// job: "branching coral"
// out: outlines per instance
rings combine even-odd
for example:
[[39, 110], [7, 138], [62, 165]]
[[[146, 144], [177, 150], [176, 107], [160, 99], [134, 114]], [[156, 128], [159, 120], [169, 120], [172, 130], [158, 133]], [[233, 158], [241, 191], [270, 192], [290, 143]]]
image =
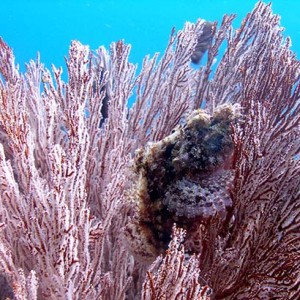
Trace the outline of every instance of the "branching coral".
[[[136, 67], [128, 61], [130, 46], [121, 41], [112, 44], [108, 52], [103, 46], [94, 52], [77, 41], [72, 41], [67, 62], [68, 82], [63, 81], [61, 68], [46, 69], [38, 59], [29, 63], [25, 74], [20, 74], [11, 49], [0, 39], [0, 271], [1, 297], [13, 297], [17, 299], [148, 299], [196, 297], [219, 299], [300, 299], [300, 198], [299, 185], [300, 63], [290, 49], [290, 40], [283, 38], [278, 16], [272, 14], [270, 6], [260, 2], [235, 32], [231, 25], [234, 16], [225, 16], [221, 24], [211, 24], [207, 61], [199, 68], [190, 65], [206, 23], [201, 20], [194, 24], [188, 22], [177, 34], [173, 29], [164, 55], [145, 58], [140, 73], [136, 76]], [[135, 96], [133, 108], [128, 109], [128, 99]], [[187, 236], [183, 242], [183, 231], [178, 227], [184, 227]], [[178, 225], [171, 238], [174, 221]]]
[[142, 300], [153, 299], [177, 299], [183, 300], [187, 299], [192, 300], [208, 300], [211, 294], [211, 290], [199, 276], [200, 271], [198, 265], [198, 258], [194, 255], [187, 261], [185, 255], [185, 250], [182, 244], [185, 234], [183, 230], [175, 227], [173, 229], [172, 240], [166, 253], [165, 257], [159, 256], [153, 264], [147, 274], [146, 279], [143, 285], [143, 293], [141, 298]]

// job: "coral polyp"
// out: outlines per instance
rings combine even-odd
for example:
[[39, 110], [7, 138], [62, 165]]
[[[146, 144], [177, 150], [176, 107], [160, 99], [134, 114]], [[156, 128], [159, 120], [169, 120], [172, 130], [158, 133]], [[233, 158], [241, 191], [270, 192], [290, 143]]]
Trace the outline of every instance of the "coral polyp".
[[[131, 223], [127, 226], [126, 233], [134, 250], [143, 256], [147, 253], [154, 256], [165, 250], [170, 239], [173, 223], [187, 230], [187, 237], [194, 236], [200, 225], [207, 224], [211, 219], [216, 217], [224, 221], [232, 204], [230, 193], [230, 189], [235, 172], [231, 168], [231, 162], [233, 150], [233, 142], [231, 136], [231, 125], [239, 118], [239, 109], [235, 106], [227, 104], [215, 109], [214, 113], [211, 115], [201, 109], [193, 111], [184, 124], [176, 127], [170, 135], [155, 143], [150, 143], [143, 149], [138, 150], [135, 162], [136, 181], [130, 194], [136, 206], [136, 212]], [[191, 247], [190, 251], [196, 252], [200, 251], [195, 247]], [[136, 242], [137, 239], [144, 242]], [[144, 249], [140, 249], [143, 244]]]

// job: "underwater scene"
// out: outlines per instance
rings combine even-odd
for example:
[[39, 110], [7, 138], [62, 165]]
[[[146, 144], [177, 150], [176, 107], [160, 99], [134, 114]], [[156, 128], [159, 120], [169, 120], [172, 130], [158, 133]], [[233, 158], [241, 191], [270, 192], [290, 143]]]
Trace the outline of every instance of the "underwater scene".
[[[25, 1], [18, 0], [14, 1], [0, 1], [0, 20], [1, 36], [14, 50], [16, 60], [23, 72], [25, 62], [36, 57], [37, 52], [40, 52], [42, 62], [50, 69], [52, 63], [57, 67], [65, 67], [64, 57], [68, 51], [71, 40], [77, 40], [84, 44], [89, 45], [91, 49], [96, 49], [103, 44], [107, 48], [111, 43], [122, 40], [132, 45], [130, 56], [131, 62], [141, 64], [144, 57], [148, 54], [152, 56], [157, 52], [163, 53], [167, 44], [171, 29], [180, 30], [186, 21], [195, 22], [200, 18], [212, 22], [216, 21], [221, 22], [224, 14], [236, 14], [236, 18], [233, 23], [235, 28], [238, 28], [245, 15], [253, 9], [257, 1], [253, 0], [242, 1], [226, 0], [205, 1], [201, 0], [167, 0], [163, 1], [157, 0], [152, 1], [146, 0], [79, 0], [73, 1], [63, 0], [47, 1], [29, 0]], [[284, 27], [284, 36], [290, 36], [293, 42], [291, 47], [296, 53], [300, 53], [300, 47], [298, 41], [300, 37], [299, 18], [300, 3], [296, 0], [273, 0], [272, 5], [273, 12], [281, 17], [280, 25]]]
[[299, 22], [300, 1], [205, 1], [195, 0], [151, 1], [115, 0], [57, 1], [17, 0], [0, 2], [0, 300], [66, 300], [205, 300], [300, 299], [300, 64]]

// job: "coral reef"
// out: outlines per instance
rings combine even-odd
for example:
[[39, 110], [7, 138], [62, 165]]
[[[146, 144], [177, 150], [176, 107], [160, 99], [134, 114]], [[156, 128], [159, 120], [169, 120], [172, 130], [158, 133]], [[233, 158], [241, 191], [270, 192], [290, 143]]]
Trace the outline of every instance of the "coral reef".
[[[199, 277], [200, 271], [198, 264], [198, 257], [194, 254], [187, 262], [185, 256], [185, 250], [182, 244], [185, 237], [185, 231], [174, 226], [173, 229], [172, 240], [166, 253], [165, 257], [159, 256], [147, 272], [147, 276], [143, 286], [143, 293], [141, 297], [142, 300], [153, 299], [173, 299], [184, 300], [188, 299], [195, 300], [209, 300], [212, 292], [209, 286]], [[173, 284], [169, 285], [171, 281]]]
[[[71, 43], [67, 60], [67, 82], [62, 79], [62, 67], [49, 70], [37, 59], [28, 63], [24, 74], [20, 73], [11, 48], [0, 38], [0, 296], [20, 300], [70, 299], [74, 300], [193, 299], [300, 299], [300, 167], [299, 160], [300, 138], [300, 63], [290, 48], [291, 40], [283, 37], [278, 16], [273, 14], [269, 5], [259, 2], [236, 30], [232, 28], [233, 15], [225, 15], [221, 23], [211, 27], [212, 40], [199, 67], [192, 65], [191, 59], [206, 23], [202, 20], [185, 24], [182, 30], [172, 31], [164, 53], [145, 58], [137, 75], [137, 66], [129, 62], [130, 46], [121, 41], [112, 44], [108, 50], [101, 46], [94, 52], [76, 40]], [[130, 109], [128, 103], [134, 96], [135, 102]]]

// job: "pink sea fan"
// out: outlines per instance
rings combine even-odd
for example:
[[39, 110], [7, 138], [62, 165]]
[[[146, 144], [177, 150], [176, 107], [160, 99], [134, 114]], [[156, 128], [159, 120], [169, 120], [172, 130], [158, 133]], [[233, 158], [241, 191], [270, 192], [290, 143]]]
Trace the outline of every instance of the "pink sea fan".
[[[130, 46], [121, 41], [112, 44], [108, 52], [103, 46], [94, 52], [77, 41], [72, 41], [67, 62], [68, 82], [63, 82], [61, 68], [46, 69], [38, 58], [28, 64], [26, 73], [21, 74], [15, 64], [12, 50], [0, 39], [0, 285], [0, 299], [164, 299], [253, 299], [300, 299], [300, 235], [299, 150], [300, 63], [290, 49], [290, 38], [284, 39], [278, 16], [272, 14], [270, 6], [259, 2], [253, 11], [246, 16], [239, 29], [234, 31], [231, 25], [234, 16], [225, 16], [220, 25], [210, 23], [212, 38], [205, 64], [197, 68], [191, 66], [191, 59], [206, 23], [201, 20], [194, 24], [187, 22], [182, 30], [177, 33], [173, 30], [165, 52], [159, 61], [158, 54], [144, 59], [140, 73], [136, 76], [136, 66], [128, 61]], [[136, 226], [148, 223], [141, 211], [147, 212], [147, 207], [138, 193], [133, 200], [132, 191], [148, 193], [143, 167], [137, 170], [136, 160], [154, 146], [161, 143], [201, 107], [209, 117], [216, 115], [226, 107], [238, 109], [238, 117], [225, 126], [230, 147], [224, 152], [226, 161], [209, 155], [210, 163], [221, 162], [217, 168], [207, 168], [208, 179], [187, 171], [187, 179], [191, 187], [204, 203], [222, 196], [226, 205], [219, 210], [208, 210], [208, 217], [192, 223], [194, 232], [170, 226], [169, 237], [163, 244], [155, 243], [148, 239], [156, 235], [152, 228]], [[176, 181], [167, 191], [171, 197], [161, 202], [174, 212], [179, 206], [175, 202]], [[205, 190], [193, 186], [196, 177], [213, 194], [205, 198]], [[180, 159], [174, 161], [177, 168], [185, 164], [186, 152], [182, 156], [178, 146]], [[128, 100], [132, 97], [136, 98], [133, 107], [128, 109]], [[221, 44], [227, 44], [224, 52], [219, 54]], [[186, 210], [188, 218], [197, 216]], [[221, 185], [215, 184], [212, 179], [221, 180]], [[215, 187], [222, 187], [219, 194]]]

